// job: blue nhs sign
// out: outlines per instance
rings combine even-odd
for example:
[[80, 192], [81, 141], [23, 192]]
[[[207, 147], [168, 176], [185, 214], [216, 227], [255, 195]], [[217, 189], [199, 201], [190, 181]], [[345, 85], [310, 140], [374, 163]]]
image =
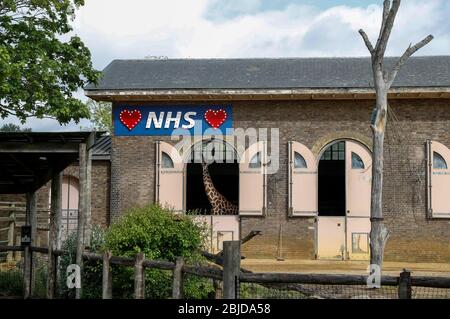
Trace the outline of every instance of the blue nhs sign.
[[149, 135], [156, 136], [171, 135], [176, 130], [175, 134], [206, 135], [220, 134], [225, 135], [230, 133], [233, 126], [233, 115], [231, 105], [163, 105], [159, 106], [153, 105], [131, 105], [123, 104], [116, 105], [113, 109], [114, 136], [142, 136]]

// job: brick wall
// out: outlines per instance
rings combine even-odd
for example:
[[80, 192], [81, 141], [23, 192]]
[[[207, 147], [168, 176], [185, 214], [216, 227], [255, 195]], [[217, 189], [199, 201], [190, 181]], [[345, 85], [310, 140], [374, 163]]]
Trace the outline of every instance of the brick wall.
[[[293, 140], [303, 143], [316, 154], [329, 142], [338, 138], [353, 138], [370, 145], [371, 135], [369, 124], [373, 101], [355, 100], [351, 101], [265, 101], [233, 102], [234, 126], [246, 129], [250, 127], [280, 128], [280, 168], [278, 172], [268, 177], [268, 209], [266, 217], [241, 217], [241, 234], [245, 235], [251, 230], [261, 230], [264, 234], [253, 239], [243, 247], [243, 252], [247, 257], [276, 258], [279, 228], [283, 226], [283, 257], [288, 258], [314, 258], [314, 218], [287, 218], [287, 141]], [[434, 139], [450, 147], [450, 133], [448, 129], [450, 123], [449, 100], [390, 100], [391, 110], [386, 136], [384, 200], [385, 222], [391, 233], [385, 252], [385, 260], [433, 262], [450, 262], [450, 220], [431, 220], [426, 218], [426, 203], [424, 143], [426, 139]], [[113, 137], [111, 171], [111, 219], [117, 218], [128, 208], [137, 204], [142, 204], [154, 201], [155, 169], [155, 140], [170, 141], [170, 137], [149, 137]]]

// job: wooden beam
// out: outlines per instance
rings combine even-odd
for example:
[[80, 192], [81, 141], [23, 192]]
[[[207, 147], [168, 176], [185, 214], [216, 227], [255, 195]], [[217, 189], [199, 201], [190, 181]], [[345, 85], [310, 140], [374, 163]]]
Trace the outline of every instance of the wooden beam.
[[145, 256], [142, 252], [136, 255], [136, 256], [134, 268], [134, 283], [135, 299], [144, 299], [145, 297], [145, 271], [144, 273], [145, 268], [143, 266], [143, 262], [145, 258]]
[[[312, 274], [290, 273], [252, 273], [242, 272], [239, 279], [243, 282], [266, 283], [294, 283], [307, 284], [330, 285], [367, 285], [367, 276], [361, 275], [328, 274]], [[383, 276], [381, 279], [381, 286], [398, 286], [398, 277], [394, 276]]]
[[111, 252], [110, 251], [106, 251], [103, 255], [103, 266], [102, 287], [102, 299], [112, 299], [112, 275], [110, 267]]
[[240, 253], [240, 241], [223, 241], [223, 258], [224, 262], [223, 279], [223, 295], [224, 299], [238, 299], [239, 295], [239, 285], [240, 263], [241, 258]]
[[51, 187], [51, 206], [50, 215], [49, 238], [48, 261], [47, 291], [47, 298], [51, 299], [55, 298], [57, 279], [57, 257], [53, 251], [60, 248], [60, 229], [61, 219], [62, 197], [62, 173], [59, 173], [52, 178]]
[[54, 143], [46, 142], [48, 143], [27, 144], [23, 143], [23, 144], [12, 142], [0, 142], [0, 153], [57, 153], [55, 154], [64, 153], [69, 153], [76, 154], [78, 151], [78, 143]]
[[182, 257], [178, 257], [176, 261], [176, 265], [174, 270], [173, 271], [173, 277], [172, 294], [172, 298], [175, 299], [182, 299], [183, 297], [183, 271], [184, 261]]
[[86, 145], [86, 182], [85, 205], [85, 228], [84, 241], [85, 247], [90, 247], [91, 235], [92, 230], [91, 211], [91, 187], [92, 183], [91, 179], [92, 161], [92, 149], [88, 149]]
[[[37, 223], [37, 214], [36, 210], [37, 206], [36, 192], [26, 193], [26, 208], [25, 225], [31, 226], [31, 246], [35, 243], [36, 239]], [[33, 273], [33, 255], [30, 246], [26, 246], [24, 250], [24, 269], [23, 273], [24, 295], [24, 299], [27, 299], [31, 297], [32, 290], [34, 278]]]
[[[170, 99], [180, 101], [193, 100], [197, 101], [202, 100], [253, 100], [288, 99], [309, 100], [313, 94], [315, 100], [344, 99], [375, 99], [375, 90], [372, 88], [326, 88], [322, 89], [306, 88], [299, 88], [295, 89], [203, 89], [187, 90], [179, 89], [157, 90], [86, 90], [85, 94], [89, 97], [95, 100], [120, 101], [141, 101], [150, 100], [154, 101]], [[392, 98], [410, 98], [412, 94], [422, 93], [424, 98], [450, 98], [450, 87], [396, 87], [391, 90]]]
[[[83, 256], [85, 240], [85, 235], [84, 231], [86, 219], [86, 201], [87, 183], [86, 174], [87, 162], [86, 155], [87, 155], [85, 142], [84, 143], [79, 144], [79, 200], [78, 217], [77, 238], [76, 259], [76, 263], [80, 268], [82, 274], [83, 272]], [[76, 289], [76, 299], [80, 299], [82, 294], [82, 287]]]

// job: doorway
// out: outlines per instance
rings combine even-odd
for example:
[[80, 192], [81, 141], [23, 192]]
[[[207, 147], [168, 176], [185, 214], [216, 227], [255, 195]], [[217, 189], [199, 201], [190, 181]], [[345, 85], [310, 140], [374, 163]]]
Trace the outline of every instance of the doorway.
[[370, 232], [370, 200], [371, 178], [371, 167], [372, 161], [370, 152], [366, 147], [355, 141], [349, 140], [339, 140], [331, 143], [325, 147], [319, 158], [318, 165], [318, 208], [316, 254], [318, 259], [348, 260], [346, 259], [363, 260], [368, 259], [369, 255], [367, 238]]
[[216, 191], [221, 194], [230, 202], [237, 206], [239, 205], [239, 165], [236, 153], [233, 147], [224, 141], [219, 139], [213, 139], [200, 142], [191, 147], [189, 157], [185, 166], [185, 186], [186, 197], [185, 206], [186, 212], [193, 217], [195, 221], [207, 226], [209, 230], [209, 234], [208, 239], [210, 252], [216, 253], [222, 249], [223, 241], [230, 240], [239, 240], [239, 219], [238, 215], [211, 215], [211, 204], [206, 194], [203, 179], [203, 172], [202, 161], [210, 163], [208, 167], [208, 171], [213, 184]]

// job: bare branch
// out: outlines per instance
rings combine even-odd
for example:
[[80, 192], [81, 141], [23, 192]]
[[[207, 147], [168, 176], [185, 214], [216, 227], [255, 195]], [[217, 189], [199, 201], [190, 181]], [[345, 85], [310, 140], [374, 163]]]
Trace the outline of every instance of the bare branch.
[[393, 0], [393, 2], [386, 20], [384, 27], [381, 34], [381, 38], [379, 39], [379, 43], [377, 43], [376, 51], [375, 53], [376, 59], [376, 63], [380, 63], [383, 59], [384, 55], [387, 45], [393, 26], [401, 1], [402, 0]]
[[427, 37], [413, 46], [410, 45], [406, 51], [404, 53], [399, 59], [389, 74], [386, 82], [388, 90], [390, 88], [396, 77], [396, 76], [400, 69], [404, 64], [410, 56], [423, 47], [431, 41], [433, 40], [433, 36], [432, 35], [428, 35]]
[[377, 41], [376, 46], [377, 49], [378, 47], [384, 30], [389, 13], [391, 4], [390, 0], [385, 0], [383, 4], [383, 8], [382, 23]]
[[373, 57], [373, 55], [375, 51], [372, 44], [369, 39], [367, 35], [363, 29], [360, 29], [359, 32], [362, 37], [364, 41], [366, 46], [371, 54]]

